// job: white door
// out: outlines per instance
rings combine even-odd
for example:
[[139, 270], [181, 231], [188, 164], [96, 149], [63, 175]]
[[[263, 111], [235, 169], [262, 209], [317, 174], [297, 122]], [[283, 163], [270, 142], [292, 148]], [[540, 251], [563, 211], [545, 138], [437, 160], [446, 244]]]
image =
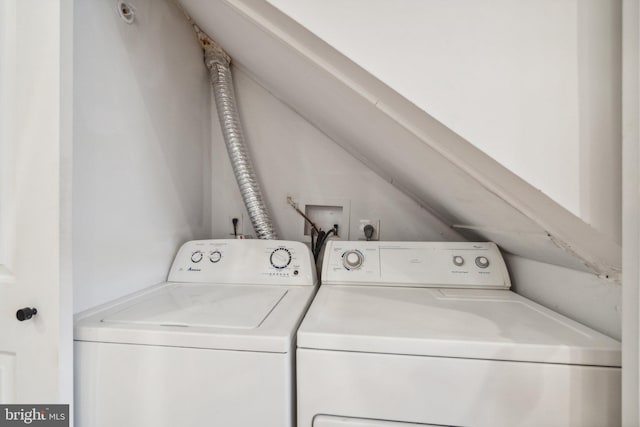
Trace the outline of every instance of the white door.
[[622, 84], [623, 102], [623, 234], [622, 333], [622, 426], [640, 426], [640, 242], [640, 127], [638, 118], [640, 114], [640, 6], [637, 1], [623, 2], [623, 80]]
[[[68, 255], [67, 221], [69, 217], [66, 206], [68, 174], [63, 167], [68, 168], [66, 155], [70, 134], [67, 72], [71, 57], [65, 55], [72, 47], [67, 34], [62, 30], [63, 14], [71, 11], [64, 1], [14, 0], [0, 0], [0, 403], [69, 403], [71, 377], [71, 313], [66, 295], [70, 280], [65, 260]], [[38, 313], [29, 320], [19, 321], [16, 316], [18, 310], [25, 307], [36, 308]]]

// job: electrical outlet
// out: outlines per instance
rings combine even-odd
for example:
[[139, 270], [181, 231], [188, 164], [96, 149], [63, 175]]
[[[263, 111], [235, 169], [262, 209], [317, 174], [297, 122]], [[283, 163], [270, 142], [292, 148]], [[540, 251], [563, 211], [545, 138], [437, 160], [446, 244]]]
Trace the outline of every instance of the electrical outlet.
[[227, 222], [229, 231], [228, 236], [229, 234], [229, 238], [234, 238], [233, 218], [237, 218], [238, 219], [237, 228], [236, 226], [237, 236], [235, 237], [240, 238], [244, 235], [243, 228], [243, 214], [239, 214], [237, 215], [233, 215], [229, 216]]
[[380, 220], [360, 219], [358, 226], [358, 236], [357, 240], [367, 240], [364, 231], [364, 227], [367, 225], [371, 225], [375, 228], [371, 239], [376, 241], [380, 240]]

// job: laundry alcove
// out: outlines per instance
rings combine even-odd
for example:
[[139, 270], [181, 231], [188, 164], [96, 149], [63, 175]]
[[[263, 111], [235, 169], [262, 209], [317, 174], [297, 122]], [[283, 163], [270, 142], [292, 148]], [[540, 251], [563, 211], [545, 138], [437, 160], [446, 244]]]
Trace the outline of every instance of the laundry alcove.
[[[360, 219], [378, 220], [383, 240], [493, 240], [506, 252], [516, 291], [610, 336], [620, 338], [620, 244], [592, 227], [496, 161], [268, 2], [183, 0], [182, 5], [198, 25], [225, 48], [232, 57], [236, 91], [251, 155], [281, 238], [301, 241], [301, 220], [287, 203], [287, 196], [297, 200], [336, 200], [350, 203], [350, 224], [344, 233], [355, 239]], [[114, 1], [77, 1], [74, 12], [74, 282], [75, 310], [79, 311], [163, 280], [177, 246], [188, 239], [209, 237], [220, 238], [233, 234], [231, 219], [240, 216], [243, 234], [253, 234], [234, 182], [212, 103], [209, 85], [201, 51], [181, 10], [171, 1], [132, 0], [136, 19], [129, 25], [118, 15]]]

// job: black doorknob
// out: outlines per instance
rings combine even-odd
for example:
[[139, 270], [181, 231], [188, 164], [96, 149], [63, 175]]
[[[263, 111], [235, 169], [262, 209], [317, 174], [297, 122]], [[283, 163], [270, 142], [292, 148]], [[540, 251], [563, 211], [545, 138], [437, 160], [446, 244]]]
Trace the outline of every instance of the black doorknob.
[[25, 307], [25, 308], [18, 310], [16, 314], [16, 318], [20, 321], [24, 321], [30, 319], [37, 314], [37, 309], [35, 308]]

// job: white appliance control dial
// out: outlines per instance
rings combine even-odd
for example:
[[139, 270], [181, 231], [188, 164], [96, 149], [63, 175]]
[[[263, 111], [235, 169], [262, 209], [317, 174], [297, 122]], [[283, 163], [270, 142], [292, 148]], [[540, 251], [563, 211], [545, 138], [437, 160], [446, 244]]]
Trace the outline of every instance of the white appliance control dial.
[[203, 252], [199, 250], [195, 250], [197, 251], [192, 252], [191, 257], [191, 261], [195, 263], [196, 263], [200, 262], [203, 258]]
[[291, 253], [288, 249], [284, 248], [277, 248], [271, 253], [270, 258], [271, 265], [277, 269], [282, 269], [287, 267], [291, 262], [292, 258]]
[[485, 268], [489, 267], [490, 264], [489, 259], [483, 256], [478, 256], [477, 258], [476, 256], [475, 262], [477, 266], [484, 269]]
[[216, 263], [220, 261], [222, 257], [222, 253], [218, 250], [216, 250], [209, 253], [209, 259], [212, 263]]
[[343, 266], [348, 270], [352, 270], [357, 269], [361, 267], [364, 260], [364, 256], [360, 251], [356, 250], [347, 250], [342, 256], [343, 262]]
[[453, 263], [457, 266], [463, 266], [465, 261], [464, 262], [464, 258], [461, 256], [458, 255], [453, 257]]

